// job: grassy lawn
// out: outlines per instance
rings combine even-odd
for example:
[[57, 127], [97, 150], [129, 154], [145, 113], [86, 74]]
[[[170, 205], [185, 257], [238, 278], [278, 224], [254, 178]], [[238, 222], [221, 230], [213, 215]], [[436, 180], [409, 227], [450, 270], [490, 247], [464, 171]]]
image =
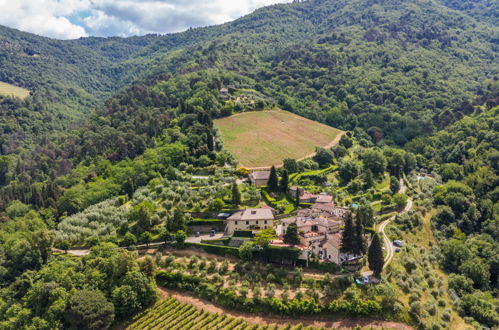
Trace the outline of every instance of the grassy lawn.
[[213, 121], [215, 125], [221, 132], [225, 147], [237, 157], [241, 167], [268, 167], [272, 165], [281, 165], [283, 159], [288, 157], [300, 159], [312, 156], [316, 146], [333, 147], [339, 140], [343, 131], [325, 125], [282, 110], [272, 110], [268, 111], [246, 112]]
[[27, 98], [25, 97], [29, 96], [29, 91], [26, 89], [9, 84], [8, 83], [0, 82], [0, 95], [7, 96], [11, 96], [18, 97], [22, 99]]

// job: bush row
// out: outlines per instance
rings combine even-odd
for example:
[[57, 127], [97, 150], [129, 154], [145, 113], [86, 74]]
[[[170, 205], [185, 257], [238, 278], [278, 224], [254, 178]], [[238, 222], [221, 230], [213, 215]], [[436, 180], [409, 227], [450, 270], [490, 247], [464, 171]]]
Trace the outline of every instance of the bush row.
[[184, 273], [160, 271], [156, 275], [156, 280], [158, 285], [170, 288], [190, 291], [203, 298], [214, 302], [225, 307], [247, 312], [268, 312], [285, 316], [331, 314], [350, 316], [378, 316], [382, 312], [382, 308], [380, 304], [373, 300], [364, 300], [354, 299], [350, 301], [340, 300], [334, 300], [328, 305], [320, 305], [314, 298], [306, 299], [294, 299], [284, 300], [273, 297], [271, 298], [250, 298], [238, 295], [236, 292], [228, 288], [224, 288], [208, 281], [201, 276], [185, 274]]

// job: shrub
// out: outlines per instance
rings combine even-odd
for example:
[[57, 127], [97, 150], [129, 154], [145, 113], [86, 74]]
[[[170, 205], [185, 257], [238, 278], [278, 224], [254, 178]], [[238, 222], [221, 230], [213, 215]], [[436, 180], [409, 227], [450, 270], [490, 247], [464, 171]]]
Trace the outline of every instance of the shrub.
[[410, 305], [410, 312], [414, 314], [419, 315], [421, 311], [421, 309], [420, 302], [418, 301], [413, 301]]

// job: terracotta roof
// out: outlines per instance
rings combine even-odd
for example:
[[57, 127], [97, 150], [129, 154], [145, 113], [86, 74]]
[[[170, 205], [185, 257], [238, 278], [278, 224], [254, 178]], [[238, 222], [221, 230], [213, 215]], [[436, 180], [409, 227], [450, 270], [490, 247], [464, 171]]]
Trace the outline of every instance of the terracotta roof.
[[244, 220], [242, 221], [249, 220], [271, 220], [275, 219], [273, 214], [272, 209], [267, 208], [263, 209], [264, 208], [260, 208], [258, 209], [247, 209], [239, 211], [235, 213], [226, 220]]
[[270, 175], [270, 171], [256, 171], [251, 173], [250, 172], [250, 177], [251, 177], [256, 180], [265, 180], [269, 179]]
[[319, 194], [321, 195], [317, 195], [316, 203], [332, 203], [333, 201], [333, 196], [325, 194]]
[[336, 233], [332, 235], [328, 235], [327, 241], [326, 242], [324, 246], [326, 249], [326, 245], [330, 245], [335, 248], [339, 250], [341, 247], [342, 234], [340, 233]]

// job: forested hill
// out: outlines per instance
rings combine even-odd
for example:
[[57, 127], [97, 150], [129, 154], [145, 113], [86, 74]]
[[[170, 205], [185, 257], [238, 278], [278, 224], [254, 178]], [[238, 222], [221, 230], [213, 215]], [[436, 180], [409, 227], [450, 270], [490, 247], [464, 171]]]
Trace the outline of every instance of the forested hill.
[[[203, 112], [211, 119], [241, 110], [216, 99], [221, 86], [238, 86], [254, 90], [265, 102], [342, 129], [361, 129], [379, 143], [403, 145], [416, 137], [429, 135], [471, 113], [481, 104], [472, 102], [485, 91], [488, 80], [497, 79], [499, 68], [497, 57], [498, 29], [495, 25], [434, 1], [315, 0], [298, 3], [268, 6], [228, 24], [191, 30], [176, 34], [127, 38], [87, 38], [70, 41], [59, 41], [40, 37], [6, 28], [0, 28], [0, 79], [31, 89], [33, 96], [24, 101], [0, 98], [0, 133], [1, 153], [8, 156], [4, 170], [5, 182], [14, 181], [24, 168], [16, 165], [21, 158], [29, 177], [35, 181], [46, 180], [49, 173], [55, 173], [53, 164], [65, 163], [65, 172], [78, 164], [85, 155], [100, 156], [113, 160], [138, 155], [154, 143], [154, 138], [168, 122], [155, 120], [161, 116], [171, 118], [173, 110]], [[97, 110], [77, 125], [72, 121], [96, 106]], [[169, 85], [184, 86], [185, 79], [192, 81], [183, 91], [163, 87]], [[196, 97], [198, 89], [211, 94]], [[72, 132], [53, 133], [71, 127]], [[40, 163], [37, 159], [43, 155], [48, 159]], [[198, 77], [187, 76], [194, 72], [199, 73]], [[32, 153], [35, 148], [46, 152]], [[95, 146], [96, 141], [109, 141]], [[194, 95], [185, 95], [189, 89]], [[121, 94], [111, 97], [120, 90]]]

